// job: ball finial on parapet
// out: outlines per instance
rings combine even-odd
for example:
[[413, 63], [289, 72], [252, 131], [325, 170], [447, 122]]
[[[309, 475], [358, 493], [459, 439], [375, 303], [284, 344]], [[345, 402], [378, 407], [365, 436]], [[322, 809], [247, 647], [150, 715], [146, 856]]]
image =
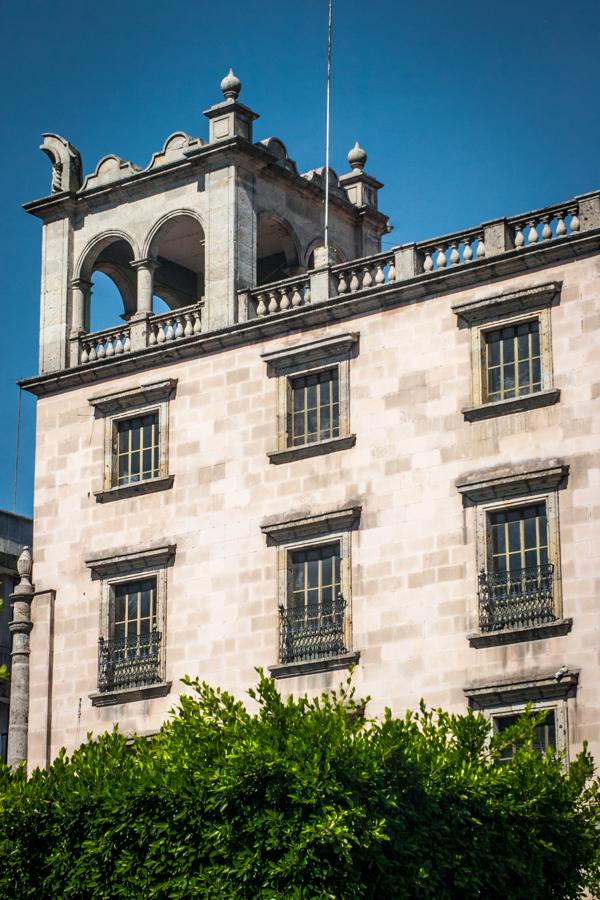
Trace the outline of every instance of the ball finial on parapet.
[[229, 72], [221, 82], [220, 87], [226, 99], [237, 99], [242, 87], [242, 83], [233, 72], [234, 71], [230, 68]]
[[347, 158], [352, 169], [361, 172], [365, 167], [367, 160], [367, 153], [359, 145], [357, 141], [354, 147], [349, 151]]

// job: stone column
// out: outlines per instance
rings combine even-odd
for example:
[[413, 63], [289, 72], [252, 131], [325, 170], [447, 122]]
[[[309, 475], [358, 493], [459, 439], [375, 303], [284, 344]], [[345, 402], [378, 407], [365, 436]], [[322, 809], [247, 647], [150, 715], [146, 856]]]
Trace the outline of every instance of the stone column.
[[89, 303], [92, 285], [91, 281], [81, 278], [71, 281], [72, 295], [71, 337], [78, 334], [89, 329]]
[[11, 685], [8, 735], [7, 764], [14, 769], [27, 760], [29, 707], [30, 649], [30, 633], [32, 628], [31, 615], [31, 604], [35, 589], [31, 582], [32, 564], [32, 556], [29, 548], [25, 546], [16, 565], [21, 580], [10, 597], [14, 615], [8, 626], [12, 636], [11, 669]]
[[153, 310], [153, 273], [158, 264], [157, 260], [151, 257], [148, 257], [133, 261], [129, 264], [137, 271], [137, 307], [136, 316], [140, 315], [151, 314]]

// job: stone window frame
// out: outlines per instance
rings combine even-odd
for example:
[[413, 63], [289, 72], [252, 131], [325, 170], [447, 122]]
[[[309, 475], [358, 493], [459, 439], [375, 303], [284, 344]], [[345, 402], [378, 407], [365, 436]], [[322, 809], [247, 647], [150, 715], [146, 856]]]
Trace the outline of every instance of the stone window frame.
[[573, 701], [576, 696], [579, 676], [579, 671], [563, 665], [556, 672], [535, 674], [496, 680], [484, 680], [465, 687], [464, 692], [471, 709], [484, 715], [493, 725], [495, 719], [504, 716], [523, 713], [529, 704], [535, 713], [542, 710], [554, 710], [556, 730], [556, 751], [564, 753], [565, 762], [568, 766], [569, 732], [569, 701]]
[[[355, 445], [356, 435], [350, 431], [350, 361], [357, 355], [359, 335], [355, 333], [342, 333], [303, 344], [262, 353], [261, 357], [267, 365], [268, 376], [276, 379], [277, 395], [277, 449], [266, 454], [272, 464], [286, 463], [349, 448]], [[298, 446], [288, 446], [288, 416], [291, 396], [290, 381], [293, 377], [312, 374], [337, 368], [339, 384], [339, 436]]]
[[[170, 402], [175, 396], [177, 379], [169, 378], [158, 381], [144, 382], [138, 387], [124, 391], [89, 399], [89, 404], [93, 407], [96, 418], [104, 418], [104, 464], [102, 489], [93, 492], [97, 502], [102, 503], [133, 496], [155, 492], [171, 488], [175, 477], [169, 474], [169, 412]], [[113, 484], [117, 463], [117, 423], [155, 412], [158, 414], [159, 446], [159, 476], [124, 485]]]
[[[560, 400], [560, 390], [554, 387], [551, 324], [551, 308], [560, 301], [561, 282], [556, 281], [525, 288], [478, 300], [456, 304], [451, 307], [458, 319], [459, 326], [468, 327], [470, 331], [471, 381], [471, 406], [461, 409], [466, 421], [474, 421], [555, 404]], [[542, 390], [522, 396], [489, 402], [485, 398], [485, 339], [487, 334], [496, 330], [525, 323], [535, 320], [539, 322], [541, 362]]]
[[289, 576], [289, 553], [339, 542], [340, 550], [340, 589], [345, 601], [344, 624], [347, 652], [339, 656], [288, 663], [278, 663], [268, 667], [273, 678], [283, 678], [344, 669], [359, 662], [361, 652], [352, 649], [352, 533], [359, 525], [361, 514], [361, 506], [352, 506], [346, 508], [321, 514], [268, 522], [262, 525], [261, 529], [269, 546], [277, 547], [277, 610], [281, 606], [287, 609], [290, 591]]
[[107, 691], [96, 691], [88, 695], [93, 706], [106, 706], [165, 696], [170, 692], [172, 681], [165, 681], [166, 663], [168, 569], [173, 565], [176, 552], [176, 544], [167, 544], [86, 560], [86, 565], [91, 571], [92, 580], [100, 582], [99, 636], [107, 640], [111, 637], [111, 612], [114, 606], [114, 590], [117, 585], [152, 577], [156, 578], [156, 618], [161, 636], [161, 649], [159, 669], [160, 681], [155, 684]]
[[[502, 469], [457, 480], [456, 486], [463, 499], [463, 506], [473, 508], [474, 513], [473, 522], [475, 538], [475, 558], [477, 578], [482, 570], [487, 571], [489, 556], [489, 513], [543, 502], [546, 506], [548, 553], [548, 559], [554, 566], [554, 600], [556, 615], [555, 621], [535, 626], [527, 626], [493, 632], [475, 632], [467, 635], [468, 643], [475, 648], [486, 647], [563, 635], [571, 630], [572, 618], [564, 618], [560, 550], [559, 503], [558, 492], [566, 486], [570, 467], [559, 460], [551, 460], [544, 467], [524, 465], [520, 468]], [[475, 608], [471, 616], [479, 623], [479, 593], [475, 590]]]

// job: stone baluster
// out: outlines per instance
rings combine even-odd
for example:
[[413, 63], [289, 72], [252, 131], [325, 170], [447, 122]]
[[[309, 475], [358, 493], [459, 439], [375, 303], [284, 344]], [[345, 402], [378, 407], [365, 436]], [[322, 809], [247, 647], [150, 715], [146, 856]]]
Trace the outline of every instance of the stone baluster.
[[194, 313], [194, 322], [193, 331], [194, 335], [200, 334], [202, 329], [201, 318], [201, 314], [200, 309]]
[[436, 259], [436, 266], [439, 271], [445, 268], [447, 264], [447, 260], [446, 255], [442, 247], [437, 247], [436, 250], [437, 254]]
[[358, 290], [360, 285], [356, 270], [351, 270], [350, 288], [350, 292], [353, 293]]
[[369, 265], [365, 265], [363, 268], [362, 289], [370, 288], [373, 284], [373, 280], [370, 267]]
[[458, 251], [458, 246], [456, 241], [451, 243], [450, 264], [452, 266], [456, 266], [460, 264], [460, 255]]
[[556, 237], [560, 238], [566, 236], [567, 232], [566, 224], [564, 220], [564, 211], [559, 211], [556, 215], [557, 222], [556, 227]]
[[309, 279], [305, 286], [303, 298], [303, 305], [310, 305], [312, 297], [311, 288], [311, 283]]
[[292, 291], [292, 296], [291, 300], [292, 308], [299, 308], [302, 304], [302, 298], [300, 285], [294, 284]]
[[473, 239], [468, 237], [464, 239], [463, 252], [463, 263], [468, 263], [472, 261], [473, 257], [473, 252], [471, 244]]
[[269, 290], [269, 301], [268, 310], [269, 314], [273, 314], [277, 312], [279, 308], [277, 294], [275, 290]]
[[128, 329], [124, 331], [124, 336], [123, 349], [124, 353], [130, 352], [131, 348], [130, 331]]
[[387, 280], [391, 283], [396, 282], [397, 274], [395, 266], [395, 259], [393, 255], [389, 261], [389, 266]]
[[432, 256], [431, 250], [427, 249], [425, 252], [425, 256], [423, 264], [423, 271], [427, 273], [432, 271], [434, 267], [434, 264]]
[[282, 312], [286, 310], [290, 307], [290, 300], [287, 288], [283, 287], [280, 291], [279, 308]]
[[525, 237], [523, 231], [523, 225], [519, 223], [515, 227], [515, 247], [518, 248], [523, 247], [525, 243]]
[[193, 330], [192, 318], [191, 314], [187, 313], [185, 315], [185, 326], [183, 334], [184, 337], [188, 337], [193, 336], [194, 331]]
[[12, 640], [11, 661], [11, 686], [9, 716], [7, 755], [7, 765], [14, 769], [27, 761], [28, 738], [30, 665], [30, 633], [33, 626], [31, 620], [31, 606], [36, 587], [31, 583], [32, 567], [32, 556], [29, 548], [25, 547], [18, 559], [17, 568], [20, 579], [10, 597], [13, 613], [9, 628]]
[[263, 317], [267, 314], [267, 309], [265, 301], [265, 294], [262, 292], [257, 295], [257, 307], [256, 311], [258, 317]]
[[345, 270], [342, 270], [339, 274], [338, 284], [337, 291], [338, 295], [343, 295], [347, 293], [349, 289], [347, 278], [347, 274]]
[[486, 249], [484, 241], [484, 236], [485, 235], [481, 234], [477, 236], [477, 242], [476, 255], [477, 259], [483, 259], [486, 255]]
[[183, 319], [180, 314], [176, 319], [175, 340], [183, 337], [185, 332], [184, 331]]
[[170, 316], [166, 321], [165, 340], [169, 342], [175, 339], [175, 334], [173, 326], [173, 320]]
[[553, 236], [551, 227], [549, 223], [549, 216], [545, 216], [541, 218], [543, 223], [542, 236], [541, 234], [543, 240], [546, 241], [552, 238]]
[[576, 233], [580, 231], [580, 222], [578, 216], [578, 207], [570, 207], [566, 213], [571, 216], [570, 226], [570, 230], [571, 234]]
[[536, 224], [534, 220], [532, 220], [527, 223], [529, 230], [527, 234], [527, 244], [532, 245], [538, 242], [539, 236], [536, 228]]
[[383, 269], [384, 263], [378, 261], [375, 265], [376, 272], [374, 281], [376, 285], [380, 285], [385, 283], [385, 275]]

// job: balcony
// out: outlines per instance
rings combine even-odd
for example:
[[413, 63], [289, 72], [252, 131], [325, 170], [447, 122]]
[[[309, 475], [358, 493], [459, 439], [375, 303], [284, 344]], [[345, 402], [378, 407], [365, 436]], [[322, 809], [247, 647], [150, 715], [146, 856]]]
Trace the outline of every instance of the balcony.
[[98, 676], [98, 689], [100, 693], [150, 686], [161, 682], [160, 672], [161, 654], [161, 633], [156, 630], [147, 635], [118, 641], [99, 639]]
[[286, 610], [283, 606], [279, 606], [280, 620], [280, 662], [284, 664], [341, 656], [347, 653], [344, 619], [345, 602], [342, 596], [338, 595], [329, 608], [308, 606], [295, 610]]
[[515, 629], [532, 628], [557, 621], [554, 591], [554, 564], [546, 564], [535, 567], [499, 573], [487, 572], [482, 571], [479, 576], [479, 609], [480, 629], [483, 634]]

